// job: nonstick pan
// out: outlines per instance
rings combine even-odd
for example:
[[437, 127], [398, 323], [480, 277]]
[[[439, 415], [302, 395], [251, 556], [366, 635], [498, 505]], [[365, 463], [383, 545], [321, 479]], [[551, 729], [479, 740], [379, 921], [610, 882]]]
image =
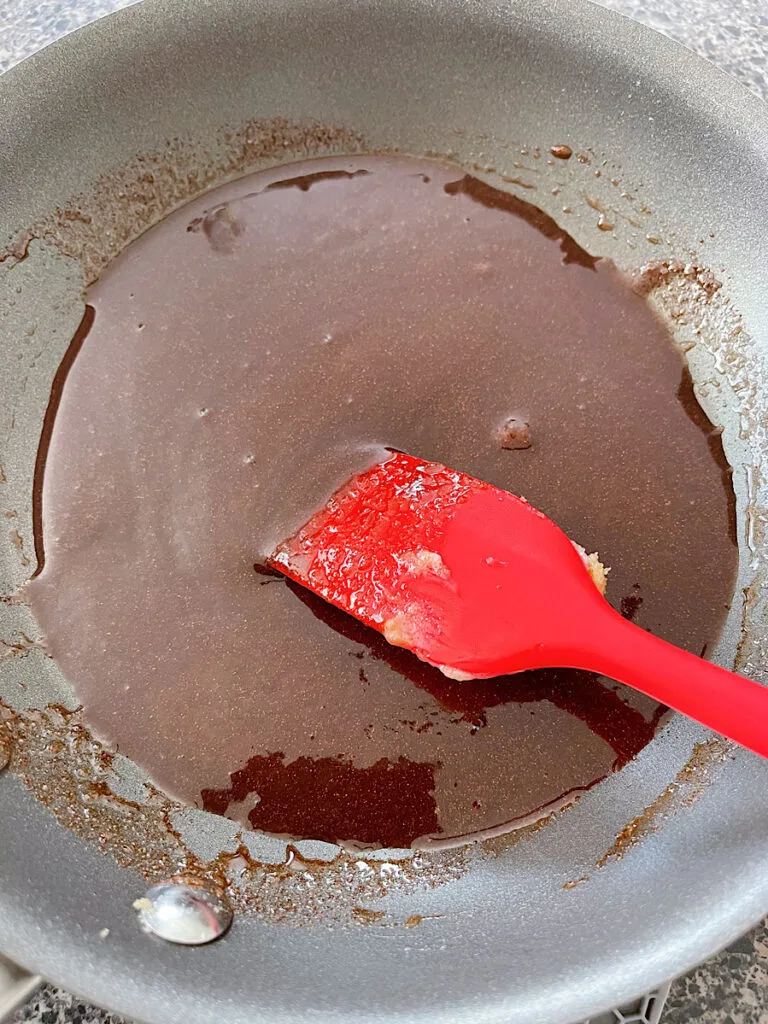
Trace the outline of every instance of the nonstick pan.
[[[0, 79], [0, 544], [0, 698], [11, 768], [0, 775], [0, 951], [99, 1004], [157, 1024], [376, 1021], [565, 1024], [626, 1000], [687, 969], [742, 933], [768, 910], [768, 765], [673, 716], [639, 757], [545, 826], [457, 854], [387, 851], [355, 859], [321, 843], [286, 844], [253, 834], [237, 837], [232, 822], [176, 807], [147, 785], [139, 769], [92, 741], [65, 680], [37, 642], [38, 629], [23, 601], [23, 584], [35, 569], [32, 477], [54, 377], [82, 318], [84, 288], [127, 243], [184, 200], [251, 169], [319, 153], [388, 150], [444, 156], [492, 182], [515, 176], [516, 155], [568, 144], [579, 158], [539, 162], [535, 201], [556, 219], [569, 207], [568, 229], [583, 246], [630, 269], [646, 266], [644, 279], [686, 353], [702, 404], [723, 432], [737, 496], [740, 567], [735, 600], [714, 659], [768, 682], [767, 498], [768, 460], [768, 114], [762, 102], [686, 50], [617, 15], [578, 0], [147, 0], [51, 46]], [[199, 950], [168, 945], [140, 931], [132, 905], [152, 881], [179, 870], [226, 882], [238, 913], [227, 937]], [[599, 231], [596, 203], [617, 214], [612, 232]], [[296, 895], [321, 889], [327, 900]]]

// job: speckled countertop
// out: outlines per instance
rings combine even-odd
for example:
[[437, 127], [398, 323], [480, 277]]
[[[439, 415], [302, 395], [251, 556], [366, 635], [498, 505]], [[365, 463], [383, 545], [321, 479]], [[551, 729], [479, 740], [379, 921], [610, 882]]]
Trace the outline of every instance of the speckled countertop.
[[[685, 44], [723, 68], [764, 99], [768, 101], [768, 0], [599, 0], [605, 6], [636, 19]], [[663, 1019], [663, 1024], [768, 1024], [768, 920], [731, 947], [672, 985]], [[54, 39], [98, 17], [129, 5], [136, 0], [0, 0], [0, 72], [6, 69]], [[70, 994], [47, 985], [40, 989], [12, 1020], [14, 1024], [122, 1024], [124, 1019], [88, 1006]]]

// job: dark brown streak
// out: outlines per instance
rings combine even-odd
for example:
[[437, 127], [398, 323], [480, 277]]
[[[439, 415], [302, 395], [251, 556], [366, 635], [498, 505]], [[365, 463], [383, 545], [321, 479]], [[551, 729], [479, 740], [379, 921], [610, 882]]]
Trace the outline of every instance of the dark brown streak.
[[34, 468], [32, 498], [33, 533], [34, 545], [37, 566], [31, 578], [37, 577], [43, 571], [45, 560], [43, 525], [43, 488], [45, 469], [52, 434], [66, 379], [93, 325], [95, 318], [95, 308], [86, 303], [84, 314], [54, 377], [50, 395], [43, 422]]
[[458, 180], [444, 184], [444, 191], [450, 195], [462, 194], [488, 208], [502, 210], [521, 218], [550, 240], [559, 241], [564, 263], [574, 263], [594, 271], [600, 259], [590, 255], [580, 246], [550, 217], [541, 210], [511, 194], [504, 192], [468, 175]]
[[728, 503], [728, 530], [730, 539], [734, 546], [738, 545], [736, 509], [736, 497], [732, 482], [733, 470], [727, 460], [722, 443], [722, 429], [714, 426], [697, 400], [689, 367], [684, 365], [677, 393], [678, 400], [689, 418], [706, 436], [708, 447], [712, 457], [720, 469], [722, 483]]
[[296, 187], [305, 192], [314, 184], [320, 181], [329, 180], [350, 179], [372, 173], [364, 169], [360, 169], [353, 172], [338, 170], [319, 172], [312, 174], [293, 177], [270, 183], [264, 191], [285, 188]]

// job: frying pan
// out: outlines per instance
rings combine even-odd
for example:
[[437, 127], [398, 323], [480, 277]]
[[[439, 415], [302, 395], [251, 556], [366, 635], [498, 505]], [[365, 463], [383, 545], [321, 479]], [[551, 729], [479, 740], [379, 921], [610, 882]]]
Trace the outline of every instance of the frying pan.
[[[577, 0], [147, 0], [51, 46], [0, 79], [0, 383], [0, 523], [0, 638], [0, 695], [15, 738], [13, 765], [0, 778], [0, 949], [13, 959], [98, 1003], [150, 1022], [389, 1021], [564, 1024], [622, 1002], [695, 964], [739, 935], [768, 910], [768, 765], [673, 717], [639, 757], [545, 826], [456, 855], [380, 851], [373, 860], [346, 861], [325, 844], [302, 844], [289, 856], [277, 840], [246, 834], [238, 863], [299, 861], [313, 878], [334, 870], [341, 903], [355, 871], [410, 879], [398, 886], [382, 884], [367, 905], [387, 910], [386, 921], [367, 925], [318, 906], [299, 916], [281, 912], [279, 871], [272, 892], [244, 904], [228, 936], [195, 950], [163, 944], [140, 931], [130, 906], [152, 878], [175, 867], [209, 872], [215, 856], [237, 846], [231, 822], [165, 804], [130, 763], [99, 750], [70, 710], [77, 704], [54, 664], [35, 643], [36, 625], [16, 592], [34, 569], [31, 478], [52, 381], [83, 312], [83, 287], [130, 240], [188, 197], [251, 169], [321, 152], [388, 149], [441, 154], [491, 180], [540, 147], [534, 200], [566, 225], [582, 245], [627, 269], [672, 260], [645, 277], [686, 352], [702, 403], [723, 430], [738, 502], [740, 566], [734, 603], [714, 658], [768, 681], [766, 502], [768, 379], [768, 114], [760, 101], [685, 50], [618, 16]], [[595, 202], [617, 213], [615, 231], [598, 231]], [[584, 159], [546, 162], [549, 147], [563, 143]]]

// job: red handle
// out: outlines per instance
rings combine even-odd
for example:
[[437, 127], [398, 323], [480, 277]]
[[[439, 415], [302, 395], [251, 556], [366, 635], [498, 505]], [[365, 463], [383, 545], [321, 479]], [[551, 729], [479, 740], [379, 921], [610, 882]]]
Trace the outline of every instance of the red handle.
[[584, 659], [590, 663], [577, 666], [600, 672], [637, 689], [768, 759], [768, 688], [740, 675], [728, 671], [674, 646], [648, 633], [624, 619], [609, 608], [609, 614], [601, 617], [592, 635], [600, 646], [586, 653]]

